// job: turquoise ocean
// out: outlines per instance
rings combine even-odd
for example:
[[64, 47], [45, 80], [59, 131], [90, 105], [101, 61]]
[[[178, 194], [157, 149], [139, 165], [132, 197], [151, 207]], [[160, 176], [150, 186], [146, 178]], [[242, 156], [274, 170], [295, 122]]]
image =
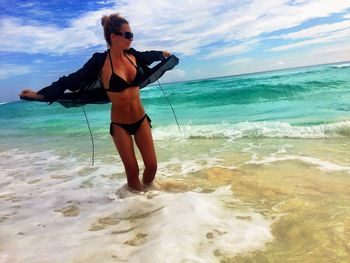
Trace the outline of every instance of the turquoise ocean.
[[[161, 84], [175, 111], [180, 127], [178, 128], [171, 109], [158, 85], [148, 86], [140, 92], [146, 113], [151, 117], [158, 161], [158, 171], [154, 186], [150, 191], [137, 194], [127, 191], [123, 167], [109, 133], [110, 104], [85, 106], [94, 140], [95, 164], [91, 166], [92, 148], [90, 135], [82, 108], [65, 108], [56, 103], [49, 105], [44, 103], [17, 101], [0, 103], [0, 262], [192, 262], [349, 262], [350, 251], [350, 62], [276, 71], [165, 84]], [[139, 163], [142, 171], [142, 161], [137, 151]]]

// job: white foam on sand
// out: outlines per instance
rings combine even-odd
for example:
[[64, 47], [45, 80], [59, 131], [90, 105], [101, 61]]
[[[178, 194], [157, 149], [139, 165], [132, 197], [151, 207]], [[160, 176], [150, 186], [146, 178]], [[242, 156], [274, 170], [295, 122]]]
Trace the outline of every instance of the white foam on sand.
[[143, 196], [132, 196], [122, 200], [116, 200], [123, 215], [133, 214], [129, 209], [137, 204], [140, 215], [153, 211], [148, 217], [141, 220], [135, 225], [138, 232], [146, 235], [144, 242], [139, 248], [133, 248], [125, 257], [131, 262], [217, 262], [221, 256], [233, 256], [242, 253], [263, 248], [267, 242], [272, 240], [272, 235], [270, 231], [270, 223], [259, 214], [253, 212], [245, 213], [224, 208], [225, 201], [232, 200], [232, 193], [229, 187], [223, 187], [211, 194], [194, 192], [176, 193], [159, 193], [155, 195], [151, 191], [152, 199], [147, 199], [147, 193]]
[[295, 160], [297, 160], [305, 163], [311, 165], [315, 166], [319, 169], [323, 171], [329, 172], [333, 172], [348, 171], [350, 174], [350, 167], [348, 166], [344, 166], [337, 164], [331, 162], [326, 160], [322, 160], [317, 158], [305, 156], [291, 155], [275, 156], [277, 155], [273, 154], [270, 156], [258, 160], [255, 154], [254, 153], [251, 160], [246, 162], [245, 163], [245, 164], [249, 164], [266, 165], [276, 162]]
[[[241, 202], [235, 199], [230, 187], [219, 188], [214, 193], [202, 193], [193, 191], [178, 193], [169, 193], [160, 189], [138, 194], [129, 192], [125, 186], [125, 179], [119, 179], [113, 176], [116, 172], [115, 165], [96, 163], [96, 167], [88, 169], [77, 160], [71, 157], [62, 158], [51, 152], [34, 153], [35, 158], [29, 153], [14, 150], [10, 153], [3, 153], [1, 157], [7, 156], [6, 161], [1, 162], [1, 167], [6, 167], [5, 175], [0, 178], [2, 189], [0, 196], [1, 209], [0, 214], [0, 262], [12, 263], [21, 262], [146, 262], [219, 262], [222, 256], [232, 257], [239, 253], [243, 253], [264, 248], [273, 238], [270, 227], [272, 223], [255, 211], [242, 211], [233, 208], [235, 202]], [[19, 153], [28, 161], [26, 172], [16, 164], [21, 160]]]
[[210, 157], [207, 155], [199, 155], [194, 157], [196, 159], [186, 159], [179, 157], [174, 157], [166, 161], [161, 162], [158, 166], [159, 168], [158, 174], [168, 177], [175, 176], [185, 176], [191, 173], [197, 172], [201, 170], [220, 166], [220, 159], [214, 157]]

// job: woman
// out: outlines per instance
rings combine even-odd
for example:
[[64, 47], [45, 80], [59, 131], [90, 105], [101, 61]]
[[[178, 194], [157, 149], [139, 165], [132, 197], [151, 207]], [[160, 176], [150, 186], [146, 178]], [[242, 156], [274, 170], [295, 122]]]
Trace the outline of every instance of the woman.
[[[141, 191], [152, 184], [157, 170], [157, 160], [151, 130], [150, 119], [145, 113], [140, 97], [140, 91], [139, 86], [142, 81], [145, 67], [158, 60], [162, 60], [172, 54], [166, 51], [154, 51], [140, 52], [130, 48], [133, 39], [133, 35], [128, 21], [117, 14], [110, 14], [112, 15], [102, 17], [102, 24], [106, 41], [110, 49], [103, 53], [95, 53], [83, 67], [76, 72], [61, 78], [47, 87], [37, 92], [30, 90], [23, 90], [20, 96], [38, 99], [43, 98], [54, 100], [55, 96], [61, 94], [67, 89], [74, 91], [81, 90], [99, 80], [102, 84], [112, 104], [111, 115], [110, 133], [123, 163], [126, 173], [128, 185], [131, 190]], [[142, 184], [139, 179], [139, 169], [134, 149], [134, 140], [140, 152], [145, 166], [143, 173]]]

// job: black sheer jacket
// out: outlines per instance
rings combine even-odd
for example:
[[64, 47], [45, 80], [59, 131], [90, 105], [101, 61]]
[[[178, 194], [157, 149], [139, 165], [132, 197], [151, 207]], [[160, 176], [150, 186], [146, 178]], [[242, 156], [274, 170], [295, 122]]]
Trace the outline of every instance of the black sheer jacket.
[[[101, 79], [99, 75], [105, 61], [108, 52], [106, 51], [102, 53], [94, 53], [92, 57], [84, 64], [84, 66], [75, 72], [61, 77], [50, 85], [38, 91], [38, 93], [44, 96], [47, 101], [52, 102], [59, 98], [67, 90], [71, 91], [76, 98], [84, 98], [85, 95], [88, 99], [93, 97], [94, 100], [109, 101], [106, 91], [103, 87]], [[145, 75], [151, 72], [150, 65], [156, 61], [163, 61], [165, 58], [161, 51], [147, 51], [141, 52], [131, 48], [127, 52], [135, 56], [138, 67], [139, 65], [143, 70]]]

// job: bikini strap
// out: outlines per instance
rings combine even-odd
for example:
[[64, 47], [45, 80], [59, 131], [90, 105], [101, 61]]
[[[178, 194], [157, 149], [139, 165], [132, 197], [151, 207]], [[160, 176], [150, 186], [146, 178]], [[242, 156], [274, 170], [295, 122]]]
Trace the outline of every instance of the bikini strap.
[[[110, 50], [111, 49], [108, 49], [109, 57], [112, 70], [113, 73], [114, 71], [111, 55]], [[137, 69], [137, 65], [126, 55], [125, 56], [125, 52], [124, 55]]]
[[108, 49], [109, 57], [112, 70], [113, 73], [114, 71], [113, 65], [111, 57], [110, 49]]
[[124, 52], [124, 56], [137, 68], [137, 66]]

